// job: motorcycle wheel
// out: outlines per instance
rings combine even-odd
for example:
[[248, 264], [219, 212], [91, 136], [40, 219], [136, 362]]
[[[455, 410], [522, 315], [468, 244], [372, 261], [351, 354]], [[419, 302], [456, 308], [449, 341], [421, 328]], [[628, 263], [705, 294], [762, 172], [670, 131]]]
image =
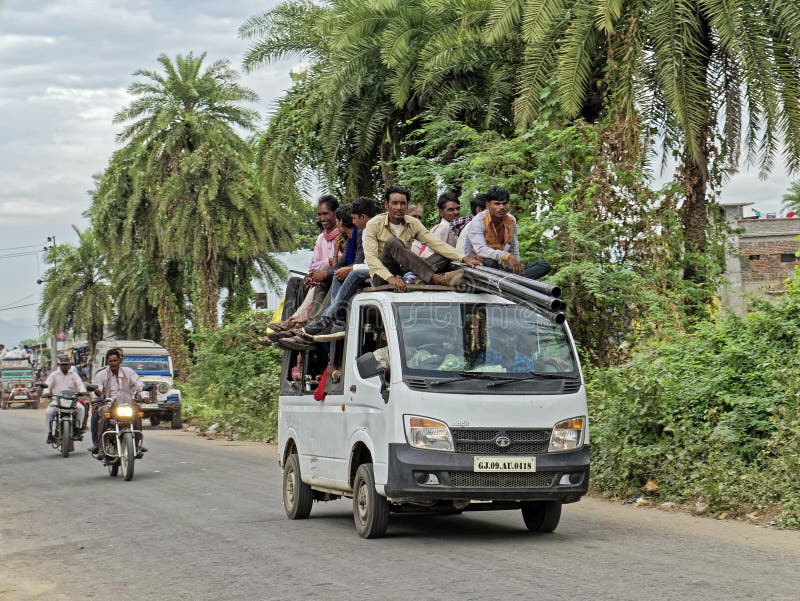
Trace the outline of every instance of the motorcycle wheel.
[[67, 458], [71, 450], [71, 445], [72, 441], [71, 436], [71, 420], [67, 418], [63, 418], [60, 423], [60, 444], [62, 457]]
[[135, 453], [135, 442], [131, 434], [126, 433], [121, 436], [122, 455], [119, 460], [122, 470], [122, 474], [125, 481], [131, 481], [134, 475]]

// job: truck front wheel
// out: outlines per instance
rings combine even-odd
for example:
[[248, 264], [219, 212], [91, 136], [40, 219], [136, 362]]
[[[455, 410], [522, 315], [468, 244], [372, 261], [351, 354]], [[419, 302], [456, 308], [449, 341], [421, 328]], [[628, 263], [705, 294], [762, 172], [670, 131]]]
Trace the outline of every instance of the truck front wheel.
[[355, 528], [360, 536], [365, 539], [382, 537], [385, 533], [388, 525], [389, 515], [389, 505], [386, 499], [376, 492], [372, 463], [367, 463], [359, 466], [355, 476], [353, 487], [353, 508]]
[[171, 419], [171, 429], [182, 429], [182, 420], [181, 409], [177, 408], [172, 410]]
[[559, 501], [531, 501], [529, 502], [523, 502], [521, 510], [524, 522], [529, 531], [538, 532], [553, 532], [559, 524], [561, 513], [562, 503]]

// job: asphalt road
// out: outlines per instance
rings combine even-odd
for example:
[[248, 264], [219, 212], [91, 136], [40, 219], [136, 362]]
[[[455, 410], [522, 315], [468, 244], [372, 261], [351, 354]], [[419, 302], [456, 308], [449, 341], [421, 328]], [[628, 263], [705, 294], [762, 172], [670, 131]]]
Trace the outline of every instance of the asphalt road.
[[565, 507], [558, 531], [548, 535], [527, 533], [518, 511], [475, 513], [444, 517], [393, 516], [386, 539], [362, 540], [354, 532], [349, 499], [315, 505], [309, 520], [291, 522], [284, 516], [275, 448], [261, 444], [206, 440], [198, 435], [151, 427], [145, 435], [150, 452], [137, 465], [133, 482], [114, 479], [86, 451], [87, 443], [78, 443], [78, 452], [65, 460], [45, 444], [44, 411], [15, 409], [0, 412], [0, 597], [3, 601], [152, 600], [457, 600], [567, 599], [614, 600], [800, 600], [800, 532], [788, 532], [590, 499]]

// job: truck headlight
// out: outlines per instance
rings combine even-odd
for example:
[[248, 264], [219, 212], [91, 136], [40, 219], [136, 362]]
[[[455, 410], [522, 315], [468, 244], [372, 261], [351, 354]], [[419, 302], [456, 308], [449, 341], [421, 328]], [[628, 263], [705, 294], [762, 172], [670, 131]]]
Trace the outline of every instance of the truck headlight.
[[443, 422], [429, 418], [417, 416], [407, 415], [404, 418], [406, 440], [414, 448], [450, 451], [454, 450], [453, 440], [448, 426]]
[[559, 452], [573, 450], [580, 448], [583, 443], [585, 418], [581, 417], [575, 417], [557, 423], [553, 428], [549, 445], [548, 452]]
[[169, 390], [169, 384], [165, 382], [162, 382], [158, 384], [158, 388], [157, 388], [159, 393], [164, 394], [168, 392]]

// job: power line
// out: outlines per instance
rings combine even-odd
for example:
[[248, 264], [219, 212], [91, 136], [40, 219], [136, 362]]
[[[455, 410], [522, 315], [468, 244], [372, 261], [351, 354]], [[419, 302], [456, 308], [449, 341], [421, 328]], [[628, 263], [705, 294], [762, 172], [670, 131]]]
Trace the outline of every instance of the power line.
[[40, 251], [31, 251], [27, 252], [14, 253], [5, 255], [0, 255], [0, 259], [10, 258], [14, 258], [30, 256], [34, 256], [38, 255]]
[[35, 248], [41, 246], [41, 244], [35, 244], [31, 245], [27, 245], [14, 247], [3, 248], [0, 248], [0, 251], [16, 250], [20, 249], [31, 248]]
[[9, 306], [27, 299], [38, 294], [38, 292], [34, 292], [23, 297], [9, 302], [2, 305], [0, 305], [0, 309], [2, 309]]
[[0, 311], [12, 310], [13, 309], [32, 306], [38, 305], [40, 303], [28, 303], [30, 304], [25, 304], [9, 307], [7, 307], [0, 309]]

